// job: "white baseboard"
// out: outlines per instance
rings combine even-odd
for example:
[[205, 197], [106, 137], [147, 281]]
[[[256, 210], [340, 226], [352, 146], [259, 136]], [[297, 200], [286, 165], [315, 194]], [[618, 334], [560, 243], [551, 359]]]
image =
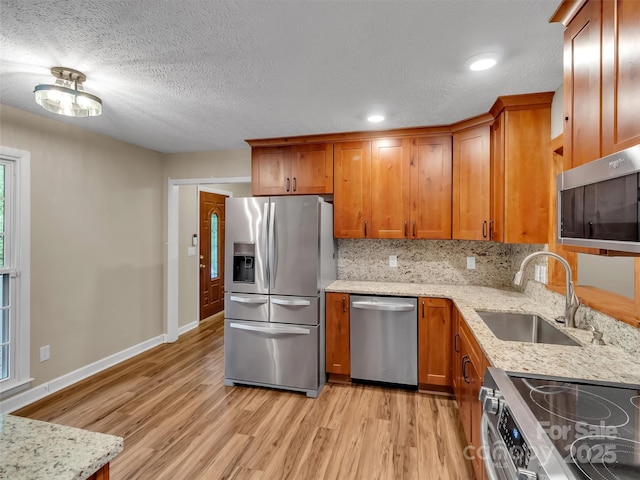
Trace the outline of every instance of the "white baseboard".
[[190, 323], [182, 326], [178, 328], [178, 334], [179, 336], [199, 326], [199, 321], [194, 321]]
[[[164, 334], [152, 338], [141, 343], [128, 348], [122, 351], [104, 358], [81, 368], [25, 391], [0, 402], [0, 412], [4, 414], [10, 413], [17, 410], [95, 374], [161, 344], [165, 343], [165, 335]], [[189, 324], [181, 328], [187, 327], [194, 328]]]

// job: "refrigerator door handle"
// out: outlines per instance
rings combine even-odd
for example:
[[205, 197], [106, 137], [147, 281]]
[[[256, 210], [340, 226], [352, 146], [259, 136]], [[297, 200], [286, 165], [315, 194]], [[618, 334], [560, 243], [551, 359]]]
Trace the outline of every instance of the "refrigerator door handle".
[[229, 299], [230, 301], [234, 302], [250, 304], [263, 304], [267, 303], [267, 299], [265, 298], [251, 298], [235, 296], [230, 296]]
[[287, 300], [275, 298], [271, 298], [271, 302], [278, 305], [289, 306], [310, 306], [311, 304], [312, 303], [308, 300]]
[[351, 304], [353, 308], [373, 310], [394, 311], [411, 311], [415, 309], [414, 305], [410, 304], [391, 304], [376, 302], [360, 301], [356, 301]]
[[297, 327], [281, 327], [277, 328], [256, 326], [237, 323], [229, 323], [230, 328], [242, 330], [250, 331], [273, 334], [277, 335], [280, 334], [287, 334], [308, 335], [312, 332], [309, 329]]
[[275, 230], [276, 215], [275, 202], [271, 201], [270, 211], [269, 228], [269, 242], [270, 246], [269, 261], [269, 276], [270, 288], [273, 289], [275, 288], [275, 283], [277, 260], [276, 235]]
[[269, 202], [266, 202], [263, 207], [263, 228], [262, 243], [260, 247], [263, 253], [263, 257], [265, 260], [263, 270], [264, 280], [264, 284], [267, 285], [269, 284], [269, 276], [268, 272], [269, 268], [269, 261], [267, 257], [268, 234], [269, 216], [268, 218], [269, 209], [268, 211]]

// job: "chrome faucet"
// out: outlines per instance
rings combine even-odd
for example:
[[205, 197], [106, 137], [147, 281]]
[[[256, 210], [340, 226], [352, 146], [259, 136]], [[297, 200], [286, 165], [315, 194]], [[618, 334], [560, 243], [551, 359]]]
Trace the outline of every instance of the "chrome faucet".
[[[539, 251], [531, 254], [524, 258], [519, 269], [516, 273], [514, 277], [513, 283], [517, 285], [522, 285], [523, 281], [523, 276], [524, 270], [530, 261], [534, 258], [540, 256], [549, 256], [559, 261], [565, 269], [566, 277], [566, 296], [564, 322], [566, 326], [574, 328], [576, 327], [575, 316], [577, 310], [580, 305], [579, 299], [577, 298], [572, 277], [571, 267], [564, 258], [554, 253], [545, 251]], [[560, 321], [561, 316], [557, 321]]]

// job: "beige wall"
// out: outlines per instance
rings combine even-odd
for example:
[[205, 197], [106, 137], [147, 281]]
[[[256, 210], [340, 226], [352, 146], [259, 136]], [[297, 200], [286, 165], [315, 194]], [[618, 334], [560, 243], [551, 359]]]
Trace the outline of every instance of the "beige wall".
[[[199, 320], [199, 299], [197, 278], [199, 274], [199, 253], [198, 248], [196, 256], [187, 256], [188, 248], [192, 246], [192, 235], [198, 232], [198, 187], [194, 185], [181, 185], [179, 189], [179, 297], [178, 301], [179, 309], [179, 326], [183, 326], [192, 322]], [[207, 185], [204, 187], [232, 193], [232, 197], [244, 197], [251, 196], [251, 186], [249, 182], [245, 184], [223, 184]]]
[[[33, 387], [147, 340], [162, 333], [162, 277], [163, 273], [162, 226], [166, 210], [162, 202], [163, 170], [162, 157], [159, 153], [133, 146], [50, 119], [5, 106], [0, 106], [0, 145], [29, 151], [31, 155], [31, 374], [35, 379]], [[45, 345], [51, 346], [51, 360], [39, 363], [39, 348]], [[92, 119], [81, 119], [77, 123], [88, 122]]]

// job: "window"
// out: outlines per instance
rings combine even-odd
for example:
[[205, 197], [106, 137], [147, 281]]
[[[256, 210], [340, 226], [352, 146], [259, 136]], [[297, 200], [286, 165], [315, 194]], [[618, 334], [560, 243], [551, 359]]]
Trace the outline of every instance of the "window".
[[29, 288], [30, 215], [29, 195], [30, 157], [28, 152], [0, 147], [0, 392], [4, 394], [25, 386], [30, 382], [29, 356]]
[[210, 274], [212, 279], [218, 278], [218, 263], [219, 259], [218, 244], [218, 239], [219, 235], [218, 230], [219, 228], [218, 223], [218, 218], [219, 218], [217, 213], [213, 213], [211, 216], [211, 257], [210, 255], [211, 270]]

